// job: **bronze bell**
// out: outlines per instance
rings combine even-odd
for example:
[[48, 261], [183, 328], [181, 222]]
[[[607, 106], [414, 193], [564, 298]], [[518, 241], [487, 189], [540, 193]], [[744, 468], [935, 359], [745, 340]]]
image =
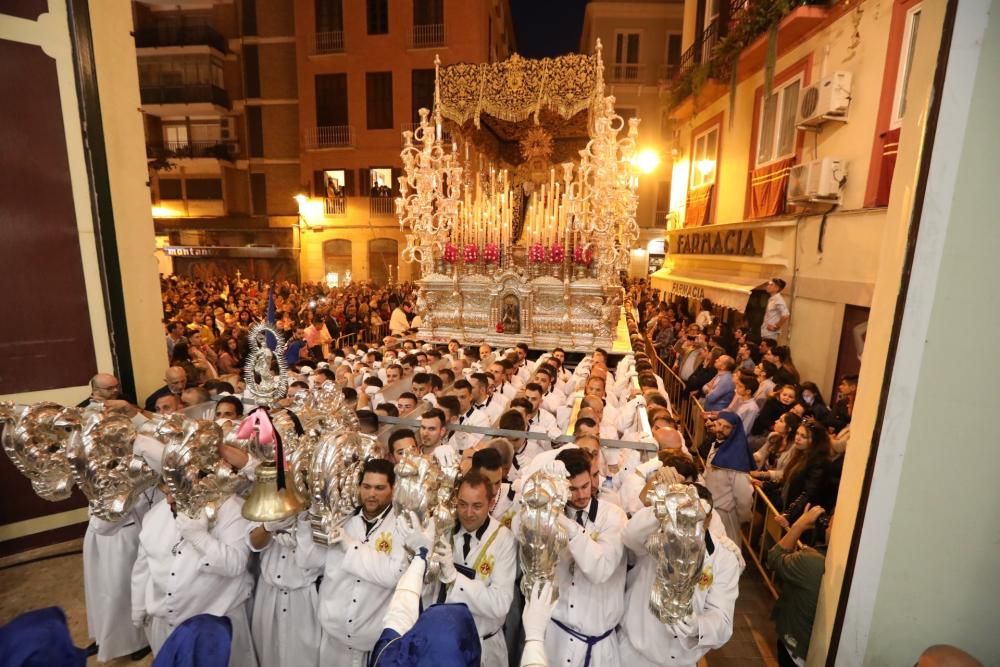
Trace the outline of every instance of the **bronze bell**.
[[293, 485], [287, 484], [285, 488], [278, 489], [278, 477], [276, 464], [272, 461], [260, 463], [255, 472], [255, 480], [250, 493], [242, 507], [242, 516], [249, 521], [258, 522], [278, 521], [296, 515], [305, 507], [305, 502], [296, 492]]

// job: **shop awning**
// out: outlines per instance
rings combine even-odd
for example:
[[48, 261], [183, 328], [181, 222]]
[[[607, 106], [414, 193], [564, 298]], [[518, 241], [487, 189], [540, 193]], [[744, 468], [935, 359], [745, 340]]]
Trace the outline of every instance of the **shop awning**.
[[688, 271], [663, 268], [651, 275], [652, 287], [662, 290], [664, 294], [671, 293], [685, 297], [702, 299], [707, 298], [715, 304], [741, 312], [745, 311], [751, 291], [761, 287], [768, 281], [759, 277], [745, 277], [737, 276], [725, 277]]

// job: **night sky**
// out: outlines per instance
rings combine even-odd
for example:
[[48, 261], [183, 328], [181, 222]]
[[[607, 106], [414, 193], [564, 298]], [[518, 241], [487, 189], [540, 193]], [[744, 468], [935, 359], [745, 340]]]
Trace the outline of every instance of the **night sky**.
[[531, 58], [552, 57], [578, 51], [581, 34], [585, 7], [588, 0], [510, 0], [510, 4], [517, 42], [517, 51], [520, 55]]

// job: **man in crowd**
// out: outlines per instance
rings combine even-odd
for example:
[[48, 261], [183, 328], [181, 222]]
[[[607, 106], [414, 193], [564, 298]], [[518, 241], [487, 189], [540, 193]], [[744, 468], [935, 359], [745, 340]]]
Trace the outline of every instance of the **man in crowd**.
[[324, 547], [313, 541], [311, 523], [305, 518], [299, 518], [295, 556], [301, 568], [323, 568], [323, 577], [319, 590], [319, 618], [323, 631], [319, 654], [320, 664], [350, 667], [364, 667], [368, 664], [369, 654], [382, 630], [384, 616], [396, 585], [407, 565], [405, 546], [391, 502], [395, 475], [392, 462], [382, 459], [371, 459], [364, 464], [361, 475], [359, 494], [361, 508], [329, 539], [329, 545]]
[[465, 603], [472, 613], [482, 644], [482, 666], [487, 667], [508, 667], [508, 657], [503, 625], [513, 599], [516, 568], [516, 544], [512, 533], [497, 521], [490, 518], [491, 494], [490, 482], [479, 471], [471, 471], [460, 482], [456, 492], [458, 524], [450, 545], [435, 548], [433, 560], [440, 564], [439, 582], [428, 591], [433, 603]]
[[775, 277], [768, 281], [766, 289], [769, 296], [760, 332], [762, 339], [777, 341], [789, 319], [790, 313], [781, 293], [787, 284], [783, 279]]
[[144, 407], [147, 412], [157, 412], [156, 405], [158, 399], [163, 396], [168, 395], [173, 395], [180, 399], [180, 396], [187, 384], [188, 380], [186, 371], [182, 367], [176, 366], [167, 367], [164, 378], [165, 385], [158, 389], [146, 399]]
[[618, 660], [618, 639], [614, 631], [623, 615], [626, 565], [622, 536], [627, 520], [625, 513], [613, 504], [599, 501], [593, 494], [592, 457], [585, 449], [569, 449], [556, 457], [565, 465], [569, 484], [569, 500], [566, 506], [566, 514], [560, 517], [560, 525], [568, 537], [566, 550], [559, 559], [556, 575], [559, 599], [545, 637], [546, 653], [551, 665], [567, 665], [577, 667], [621, 664]]

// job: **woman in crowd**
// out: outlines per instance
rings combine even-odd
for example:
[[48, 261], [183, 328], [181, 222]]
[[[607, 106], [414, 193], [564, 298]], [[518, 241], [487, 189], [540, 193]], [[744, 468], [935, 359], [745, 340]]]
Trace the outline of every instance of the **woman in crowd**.
[[820, 422], [824, 422], [829, 412], [829, 410], [817, 385], [814, 382], [808, 381], [802, 383], [799, 387], [799, 395], [798, 400], [804, 406], [806, 413], [810, 415]]
[[807, 505], [820, 506], [832, 513], [836, 492], [831, 473], [831, 441], [828, 433], [822, 424], [811, 418], [802, 422], [796, 432], [793, 448], [783, 475], [783, 483], [781, 495], [781, 515], [777, 521], [786, 528], [798, 519]]
[[218, 359], [218, 366], [217, 370], [220, 375], [227, 375], [240, 372], [242, 367], [242, 359], [239, 357], [237, 340], [227, 335], [219, 338], [216, 342], [215, 348]]

